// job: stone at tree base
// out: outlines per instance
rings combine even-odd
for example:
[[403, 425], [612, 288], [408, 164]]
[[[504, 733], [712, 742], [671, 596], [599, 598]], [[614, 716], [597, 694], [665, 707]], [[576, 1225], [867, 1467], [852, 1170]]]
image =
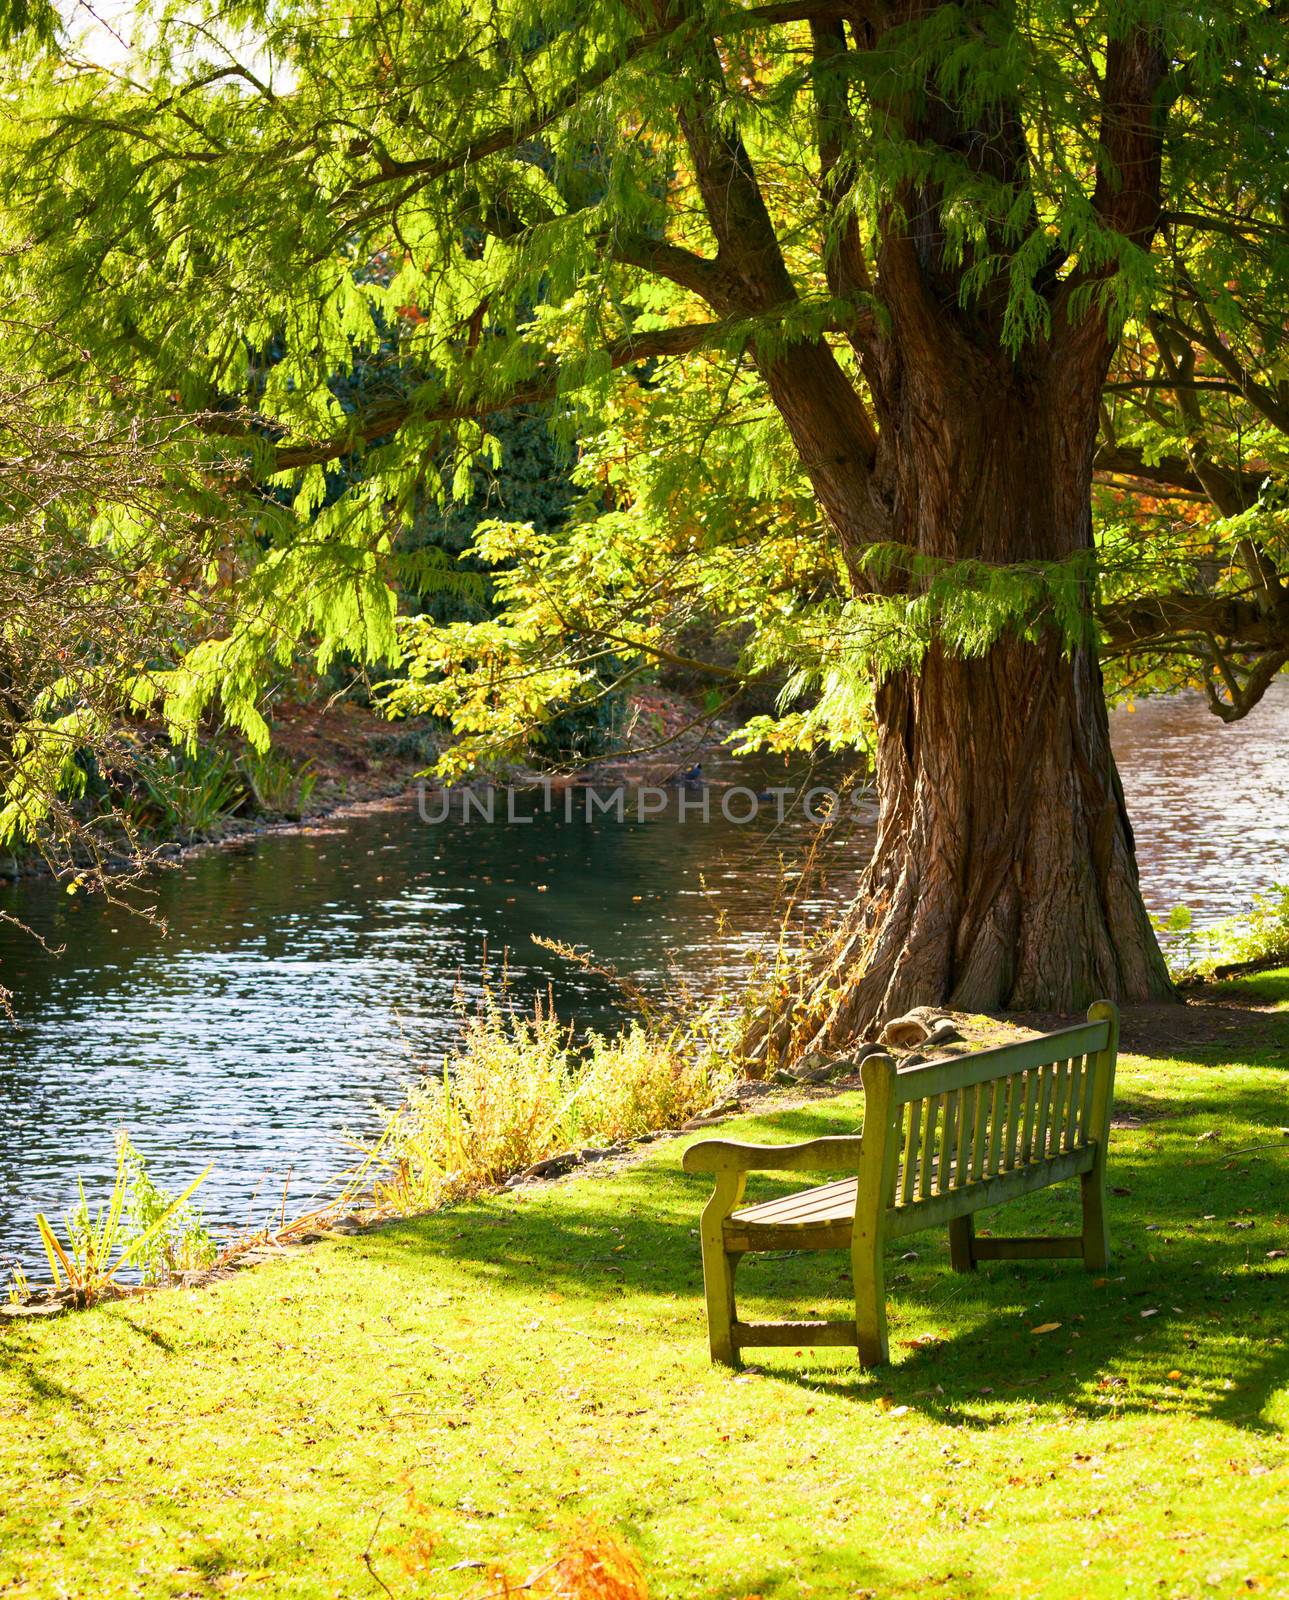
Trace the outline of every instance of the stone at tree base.
[[931, 1028], [919, 1017], [911, 1013], [886, 1023], [880, 1035], [882, 1044], [899, 1048], [909, 1048], [920, 1046], [930, 1036]]
[[532, 1164], [516, 1176], [521, 1179], [529, 1180], [554, 1177], [563, 1174], [579, 1164], [582, 1158], [580, 1151], [569, 1150], [544, 1158]]
[[923, 1043], [923, 1049], [930, 1050], [951, 1043], [963, 1042], [964, 1036], [950, 1019], [942, 1019], [935, 1023]]

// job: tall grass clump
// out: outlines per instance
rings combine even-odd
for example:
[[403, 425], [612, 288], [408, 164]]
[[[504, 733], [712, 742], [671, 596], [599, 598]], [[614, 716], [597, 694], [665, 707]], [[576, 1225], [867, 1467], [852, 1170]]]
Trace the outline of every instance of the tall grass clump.
[[119, 1274], [126, 1268], [137, 1268], [146, 1284], [164, 1281], [177, 1272], [211, 1264], [215, 1250], [200, 1214], [189, 1205], [190, 1197], [212, 1170], [209, 1165], [175, 1198], [154, 1184], [124, 1128], [115, 1133], [116, 1161], [115, 1182], [106, 1204], [92, 1214], [82, 1182], [78, 1178], [76, 1204], [65, 1214], [62, 1239], [43, 1212], [37, 1214], [37, 1225], [51, 1271], [54, 1293], [67, 1295], [73, 1303], [87, 1305], [113, 1291]]
[[430, 1208], [498, 1184], [538, 1162], [565, 1151], [608, 1145], [683, 1123], [708, 1105], [724, 1080], [711, 1049], [672, 1030], [632, 1023], [610, 1037], [592, 1032], [581, 1047], [549, 1003], [538, 1002], [528, 1014], [510, 1008], [505, 991], [488, 986], [474, 1008], [461, 1016], [461, 1036], [437, 1074], [410, 1085], [404, 1103], [390, 1114], [373, 1158], [376, 1200], [384, 1208], [402, 1212]]

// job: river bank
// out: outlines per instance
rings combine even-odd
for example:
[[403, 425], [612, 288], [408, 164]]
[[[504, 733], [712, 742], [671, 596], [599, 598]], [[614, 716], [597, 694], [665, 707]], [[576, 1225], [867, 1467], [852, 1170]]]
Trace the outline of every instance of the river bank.
[[[944, 1595], [1068, 1600], [1178, 1593], [1278, 1593], [1289, 1579], [1283, 1520], [1289, 1504], [1289, 1380], [1281, 1334], [1289, 1304], [1285, 1091], [1289, 1054], [1289, 969], [1214, 987], [1184, 1037], [1161, 1038], [1159, 1016], [1127, 1014], [1111, 1163], [1114, 1267], [1098, 1280], [1065, 1263], [989, 1263], [971, 1280], [952, 1277], [939, 1234], [913, 1237], [891, 1280], [892, 1366], [861, 1374], [842, 1351], [770, 1352], [737, 1378], [708, 1366], [695, 1226], [708, 1184], [679, 1171], [686, 1137], [659, 1142], [619, 1170], [493, 1193], [466, 1205], [295, 1251], [221, 1283], [133, 1300], [0, 1335], [0, 1498], [7, 1508], [0, 1554], [0, 1593], [17, 1597], [256, 1593], [315, 1596], [494, 1593], [494, 1562], [518, 1584], [566, 1543], [570, 1522], [590, 1517], [639, 1551], [654, 1600]], [[846, 1286], [821, 1257], [762, 1264], [744, 1282], [750, 1315], [839, 1314]], [[858, 1123], [859, 1097], [848, 1091], [738, 1117], [729, 1133], [773, 1143]], [[1016, 1205], [1008, 1223], [1035, 1232], [1065, 1225], [1075, 1199], [1049, 1190]]]
[[[568, 821], [562, 805], [512, 827], [499, 794], [495, 820], [425, 822], [412, 796], [187, 853], [148, 880], [156, 918], [130, 916], [101, 896], [68, 895], [48, 879], [0, 887], [0, 910], [30, 926], [45, 943], [0, 922], [0, 982], [11, 991], [12, 1014], [0, 1037], [0, 1118], [8, 1131], [0, 1162], [0, 1245], [37, 1277], [46, 1272], [34, 1214], [60, 1219], [77, 1201], [78, 1178], [92, 1198], [112, 1190], [115, 1126], [126, 1126], [157, 1182], [175, 1194], [213, 1160], [200, 1202], [219, 1229], [259, 1228], [276, 1216], [288, 1181], [292, 1211], [334, 1191], [333, 1178], [354, 1159], [344, 1134], [371, 1135], [424, 1071], [438, 1072], [460, 1038], [458, 1003], [478, 1005], [484, 968], [506, 966], [511, 996], [522, 1009], [554, 994], [561, 1018], [612, 1035], [624, 1019], [623, 995], [610, 981], [533, 942], [537, 935], [580, 947], [654, 996], [684, 984], [699, 1003], [720, 989], [736, 993], [782, 913], [783, 868], [799, 862], [814, 832], [796, 807], [781, 828], [770, 805], [747, 827], [725, 821], [717, 760], [700, 753], [702, 784], [668, 786], [675, 802], [663, 816], [587, 814], [579, 790]], [[1282, 756], [1289, 729], [1289, 696], [1277, 693], [1237, 730], [1224, 729], [1196, 701], [1162, 703], [1115, 715], [1114, 730], [1149, 908], [1164, 915], [1180, 901], [1207, 922], [1247, 909], [1252, 892], [1289, 877], [1289, 774]], [[826, 874], [799, 894], [805, 925], [818, 929], [847, 898], [872, 836], [862, 829], [822, 852]], [[706, 819], [700, 805], [710, 778], [712, 802]]]

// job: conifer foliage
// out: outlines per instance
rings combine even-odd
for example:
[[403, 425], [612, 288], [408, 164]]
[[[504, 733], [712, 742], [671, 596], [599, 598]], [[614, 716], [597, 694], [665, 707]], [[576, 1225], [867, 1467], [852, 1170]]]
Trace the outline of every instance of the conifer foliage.
[[[253, 730], [256, 664], [300, 640], [412, 665], [398, 699], [456, 715], [471, 759], [485, 730], [515, 741], [547, 710], [602, 687], [602, 664], [684, 660], [683, 626], [698, 616], [732, 641], [712, 680], [786, 676], [788, 698], [751, 738], [849, 743], [871, 727], [881, 808], [880, 842], [814, 994], [820, 1039], [839, 1036], [911, 1001], [1055, 1007], [1168, 993], [1168, 980], [1140, 900], [1129, 824], [1109, 747], [1101, 656], [1127, 681], [1203, 681], [1221, 715], [1242, 715], [1289, 656], [1284, 526], [1286, 182], [1285, 15], [1259, 0], [1184, 6], [1171, 0], [775, 0], [452, 1], [151, 5], [125, 65], [99, 66], [69, 45], [16, 61], [25, 116], [6, 131], [0, 160], [10, 291], [40, 310], [21, 359], [51, 371], [82, 347], [139, 393], [193, 417], [192, 461], [254, 527], [254, 552], [229, 571], [243, 623], [192, 652], [165, 692], [189, 718], [215, 698]], [[577, 452], [579, 496], [558, 528], [484, 523], [476, 551], [501, 570], [499, 613], [483, 623], [396, 622], [397, 535], [424, 494], [462, 497], [499, 456], [494, 418], [515, 405], [544, 405]]]

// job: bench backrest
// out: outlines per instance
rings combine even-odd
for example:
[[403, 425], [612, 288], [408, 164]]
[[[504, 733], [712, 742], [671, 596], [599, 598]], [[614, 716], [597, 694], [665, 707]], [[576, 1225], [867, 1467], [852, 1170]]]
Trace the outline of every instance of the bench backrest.
[[1092, 1005], [1085, 1024], [1009, 1045], [897, 1071], [889, 1057], [874, 1057], [864, 1063], [865, 1114], [863, 1163], [869, 1180], [859, 1188], [882, 1196], [886, 1210], [903, 1231], [916, 1220], [920, 1226], [981, 1204], [994, 1204], [1088, 1167], [1106, 1142], [1111, 1114], [1118, 1029], [1117, 1008], [1107, 1001]]

